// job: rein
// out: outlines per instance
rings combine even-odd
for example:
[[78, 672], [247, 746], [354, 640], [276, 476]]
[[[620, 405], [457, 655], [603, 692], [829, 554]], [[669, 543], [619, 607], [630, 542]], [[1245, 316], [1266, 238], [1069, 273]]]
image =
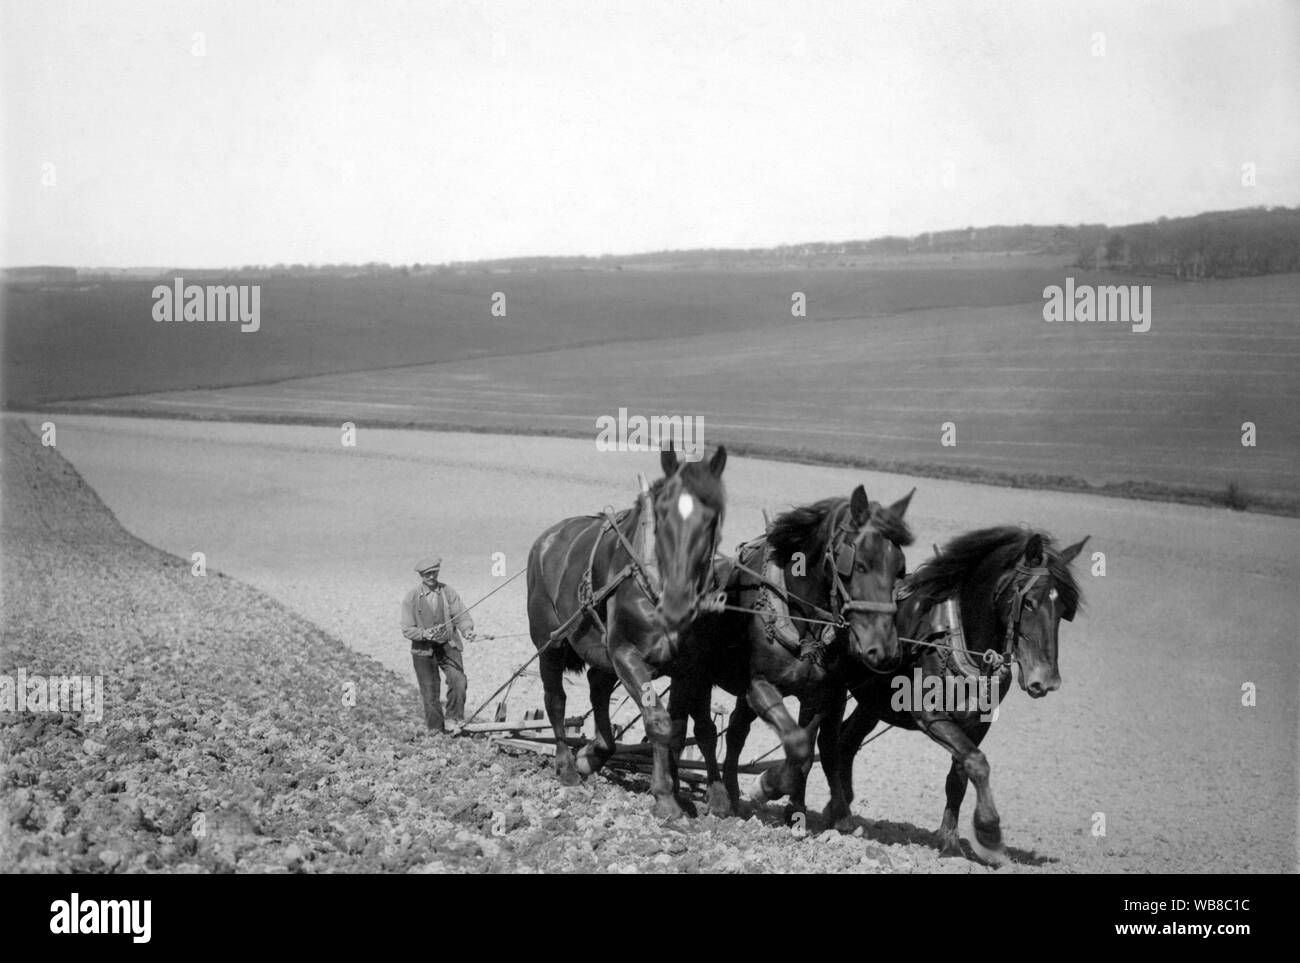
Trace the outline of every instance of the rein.
[[[994, 592], [993, 602], [995, 606], [1010, 585], [1014, 590], [1011, 605], [1010, 617], [1007, 619], [1002, 651], [994, 649], [974, 650], [961, 646], [931, 640], [909, 639], [900, 636], [900, 642], [945, 651], [951, 655], [959, 652], [964, 655], [978, 659], [992, 674], [1009, 668], [1012, 662], [1019, 664], [1018, 643], [1024, 636], [1020, 628], [1025, 598], [1040, 578], [1048, 577], [1051, 573], [1045, 565], [1029, 567], [1018, 561], [1014, 570], [1006, 572], [1000, 576]], [[950, 639], [951, 633], [945, 632], [944, 637]]]
[[[739, 558], [746, 546], [742, 545], [732, 566], [758, 580], [763, 585], [783, 596], [786, 602], [794, 600], [818, 617], [812, 618], [786, 614], [790, 620], [842, 629], [849, 627], [848, 616], [854, 612], [867, 612], [885, 614], [896, 614], [898, 604], [853, 599], [841, 576], [841, 567], [848, 569], [846, 573], [851, 575], [857, 547], [870, 527], [870, 521], [855, 536], [853, 530], [843, 525], [843, 513], [833, 526], [834, 533], [828, 541], [822, 562], [828, 566], [832, 576], [831, 605], [835, 605], [838, 596], [838, 615], [801, 597], [786, 587], [777, 585], [765, 576], [742, 563]], [[765, 614], [763, 610], [721, 603], [713, 605], [711, 609], [761, 615]], [[853, 540], [837, 542], [836, 537], [840, 533], [854, 535]]]

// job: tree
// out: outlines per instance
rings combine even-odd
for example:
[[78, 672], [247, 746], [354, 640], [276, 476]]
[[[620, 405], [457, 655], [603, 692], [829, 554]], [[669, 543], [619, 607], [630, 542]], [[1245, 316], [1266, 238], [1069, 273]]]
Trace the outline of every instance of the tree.
[[1124, 236], [1118, 232], [1113, 232], [1105, 244], [1104, 256], [1108, 266], [1113, 267], [1123, 257], [1125, 242]]

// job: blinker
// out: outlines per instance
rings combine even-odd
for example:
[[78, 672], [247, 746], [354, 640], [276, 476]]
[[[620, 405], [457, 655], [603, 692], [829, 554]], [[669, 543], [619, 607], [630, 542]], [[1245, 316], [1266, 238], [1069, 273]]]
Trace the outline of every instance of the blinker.
[[856, 542], [845, 542], [838, 547], [835, 554], [835, 566], [840, 575], [845, 577], [852, 576], [856, 555]]

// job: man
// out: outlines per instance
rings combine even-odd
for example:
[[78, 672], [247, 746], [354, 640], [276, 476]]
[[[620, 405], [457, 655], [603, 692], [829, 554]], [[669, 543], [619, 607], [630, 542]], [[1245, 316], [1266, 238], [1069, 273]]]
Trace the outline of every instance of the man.
[[402, 634], [412, 643], [411, 652], [428, 728], [433, 733], [444, 732], [444, 716], [440, 698], [439, 666], [447, 675], [446, 718], [454, 723], [463, 722], [467, 685], [462, 653], [464, 642], [475, 640], [473, 621], [455, 590], [439, 581], [441, 557], [431, 556], [420, 560], [415, 567], [422, 584], [409, 591], [402, 602]]

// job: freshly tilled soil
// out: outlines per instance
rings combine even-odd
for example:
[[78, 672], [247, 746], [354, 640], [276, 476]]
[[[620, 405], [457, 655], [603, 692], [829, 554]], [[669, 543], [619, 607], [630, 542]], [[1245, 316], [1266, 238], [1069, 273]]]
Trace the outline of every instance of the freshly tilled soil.
[[543, 756], [510, 756], [479, 738], [436, 737], [422, 730], [415, 687], [264, 595], [216, 572], [196, 577], [187, 561], [162, 553], [125, 532], [91, 489], [53, 448], [44, 448], [22, 424], [5, 423], [3, 471], [3, 628], [0, 669], [3, 674], [103, 676], [103, 717], [96, 721], [83, 712], [0, 711], [0, 789], [5, 818], [0, 839], [0, 870], [27, 872], [810, 872], [983, 871], [967, 859], [941, 859], [928, 846], [889, 839], [864, 821], [854, 834], [824, 831], [812, 814], [807, 835], [795, 835], [774, 805], [743, 819], [707, 816], [663, 822], [652, 817], [644, 780], [599, 775], [574, 788], [560, 788]]

